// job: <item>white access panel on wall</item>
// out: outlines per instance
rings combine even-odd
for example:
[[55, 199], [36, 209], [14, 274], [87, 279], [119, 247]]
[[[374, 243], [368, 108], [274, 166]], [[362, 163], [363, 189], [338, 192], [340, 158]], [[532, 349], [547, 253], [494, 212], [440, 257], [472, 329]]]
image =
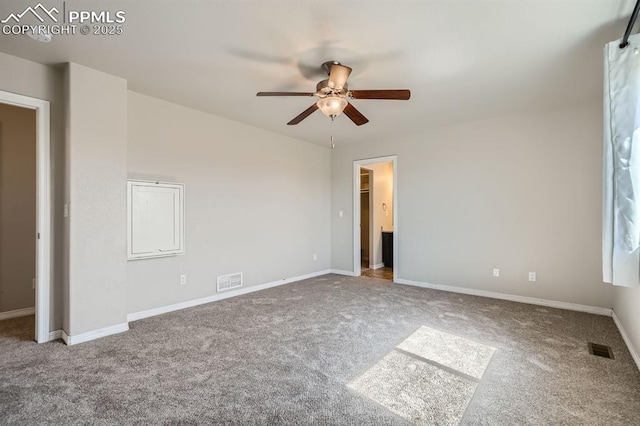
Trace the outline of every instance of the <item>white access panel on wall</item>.
[[183, 254], [185, 250], [184, 245], [184, 184], [133, 180], [127, 180], [128, 200], [128, 260]]

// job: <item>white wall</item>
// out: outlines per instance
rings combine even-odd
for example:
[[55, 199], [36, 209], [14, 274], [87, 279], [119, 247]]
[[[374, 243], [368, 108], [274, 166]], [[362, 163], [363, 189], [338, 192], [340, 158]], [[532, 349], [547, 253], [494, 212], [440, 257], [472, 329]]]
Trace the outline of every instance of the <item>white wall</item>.
[[[128, 94], [128, 176], [133, 178], [186, 183], [186, 254], [174, 257], [129, 261], [127, 267], [127, 312], [132, 313], [216, 294], [216, 276], [229, 273], [244, 272], [245, 287], [330, 269], [330, 153], [328, 149], [132, 92]], [[179, 286], [179, 274], [187, 274], [187, 285]], [[318, 254], [318, 261], [313, 261], [313, 253]]]
[[66, 80], [68, 108], [66, 146], [68, 175], [69, 229], [69, 264], [68, 323], [63, 326], [68, 335], [73, 336], [126, 322], [126, 180], [127, 128], [127, 85], [126, 80], [71, 63], [67, 67]]
[[[352, 215], [338, 216], [338, 211], [352, 212], [352, 173], [354, 160], [397, 154], [398, 220], [395, 226], [399, 241], [398, 258], [393, 261], [400, 279], [463, 287], [610, 308], [613, 302], [613, 289], [601, 281], [601, 170], [602, 110], [597, 103], [564, 109], [507, 116], [449, 127], [388, 141], [372, 140], [362, 144], [337, 146], [332, 155], [332, 269], [353, 270]], [[539, 281], [532, 283], [527, 281], [527, 271], [537, 271]], [[494, 267], [501, 268], [501, 278], [495, 279], [491, 274]]]
[[35, 277], [36, 247], [35, 241], [36, 223], [36, 115], [34, 110], [4, 104], [0, 104], [0, 313], [20, 309], [35, 307], [35, 292], [32, 286], [32, 281]]
[[0, 90], [19, 94], [49, 101], [51, 118], [51, 177], [53, 208], [52, 214], [53, 232], [52, 287], [50, 305], [50, 331], [62, 328], [64, 308], [64, 301], [63, 297], [66, 285], [63, 275], [66, 259], [64, 247], [66, 236], [63, 219], [64, 181], [64, 111], [63, 74], [61, 70], [1, 53], [0, 54]]

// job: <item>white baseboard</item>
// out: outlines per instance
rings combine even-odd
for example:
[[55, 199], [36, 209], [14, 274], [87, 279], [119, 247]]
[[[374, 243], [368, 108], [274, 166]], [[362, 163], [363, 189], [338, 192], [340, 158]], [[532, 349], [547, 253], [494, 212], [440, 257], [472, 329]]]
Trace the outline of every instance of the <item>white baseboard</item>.
[[614, 311], [613, 310], [612, 317], [617, 327], [638, 369], [640, 369], [640, 356], [634, 347], [630, 339], [628, 334]]
[[427, 283], [403, 279], [397, 279], [395, 283], [444, 291], [485, 297], [523, 303], [543, 306], [576, 311], [608, 316], [612, 316], [612, 309], [550, 300], [494, 292], [467, 288]]
[[63, 331], [61, 330], [54, 330], [56, 331], [52, 331], [49, 333], [49, 337], [48, 341], [53, 341], [58, 339], [62, 339]]
[[357, 276], [351, 271], [339, 270], [335, 269], [331, 269], [329, 272], [329, 273], [347, 276]]
[[9, 311], [0, 313], [0, 320], [4, 320], [8, 319], [15, 318], [32, 315], [35, 315], [35, 307], [29, 307], [31, 308], [27, 308]]
[[65, 343], [69, 346], [97, 339], [103, 337], [124, 332], [129, 330], [128, 323], [123, 323], [104, 328], [80, 334], [72, 336], [70, 336], [63, 330], [61, 330], [61, 336]]
[[379, 269], [384, 267], [384, 263], [381, 263], [372, 265], [370, 263], [369, 268], [372, 269]]
[[250, 293], [311, 278], [312, 278], [330, 273], [329, 269], [315, 272], [303, 275], [272, 282], [239, 289], [216, 294], [202, 298], [178, 303], [166, 306], [133, 313], [127, 315], [127, 321], [134, 321], [171, 312], [213, 302]]

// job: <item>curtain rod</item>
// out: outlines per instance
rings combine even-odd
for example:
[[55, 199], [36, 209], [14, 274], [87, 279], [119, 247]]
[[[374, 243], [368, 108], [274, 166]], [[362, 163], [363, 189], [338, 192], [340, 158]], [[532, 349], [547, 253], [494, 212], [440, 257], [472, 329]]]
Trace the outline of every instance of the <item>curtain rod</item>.
[[638, 16], [638, 13], [640, 9], [640, 0], [637, 1], [631, 16], [625, 32], [621, 43], [619, 46], [620, 50], [625, 48], [629, 45], [628, 39]]

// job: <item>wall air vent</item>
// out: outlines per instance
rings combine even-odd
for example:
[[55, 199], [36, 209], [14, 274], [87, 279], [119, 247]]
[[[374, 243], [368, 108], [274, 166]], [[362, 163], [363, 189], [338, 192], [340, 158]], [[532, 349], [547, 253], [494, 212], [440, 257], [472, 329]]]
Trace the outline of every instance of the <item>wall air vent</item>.
[[597, 356], [612, 359], [614, 359], [612, 349], [608, 346], [598, 344], [590, 342], [588, 344], [589, 354]]
[[239, 287], [241, 287], [243, 283], [243, 277], [242, 273], [237, 273], [233, 274], [219, 276], [217, 278], [217, 291], [223, 291]]

